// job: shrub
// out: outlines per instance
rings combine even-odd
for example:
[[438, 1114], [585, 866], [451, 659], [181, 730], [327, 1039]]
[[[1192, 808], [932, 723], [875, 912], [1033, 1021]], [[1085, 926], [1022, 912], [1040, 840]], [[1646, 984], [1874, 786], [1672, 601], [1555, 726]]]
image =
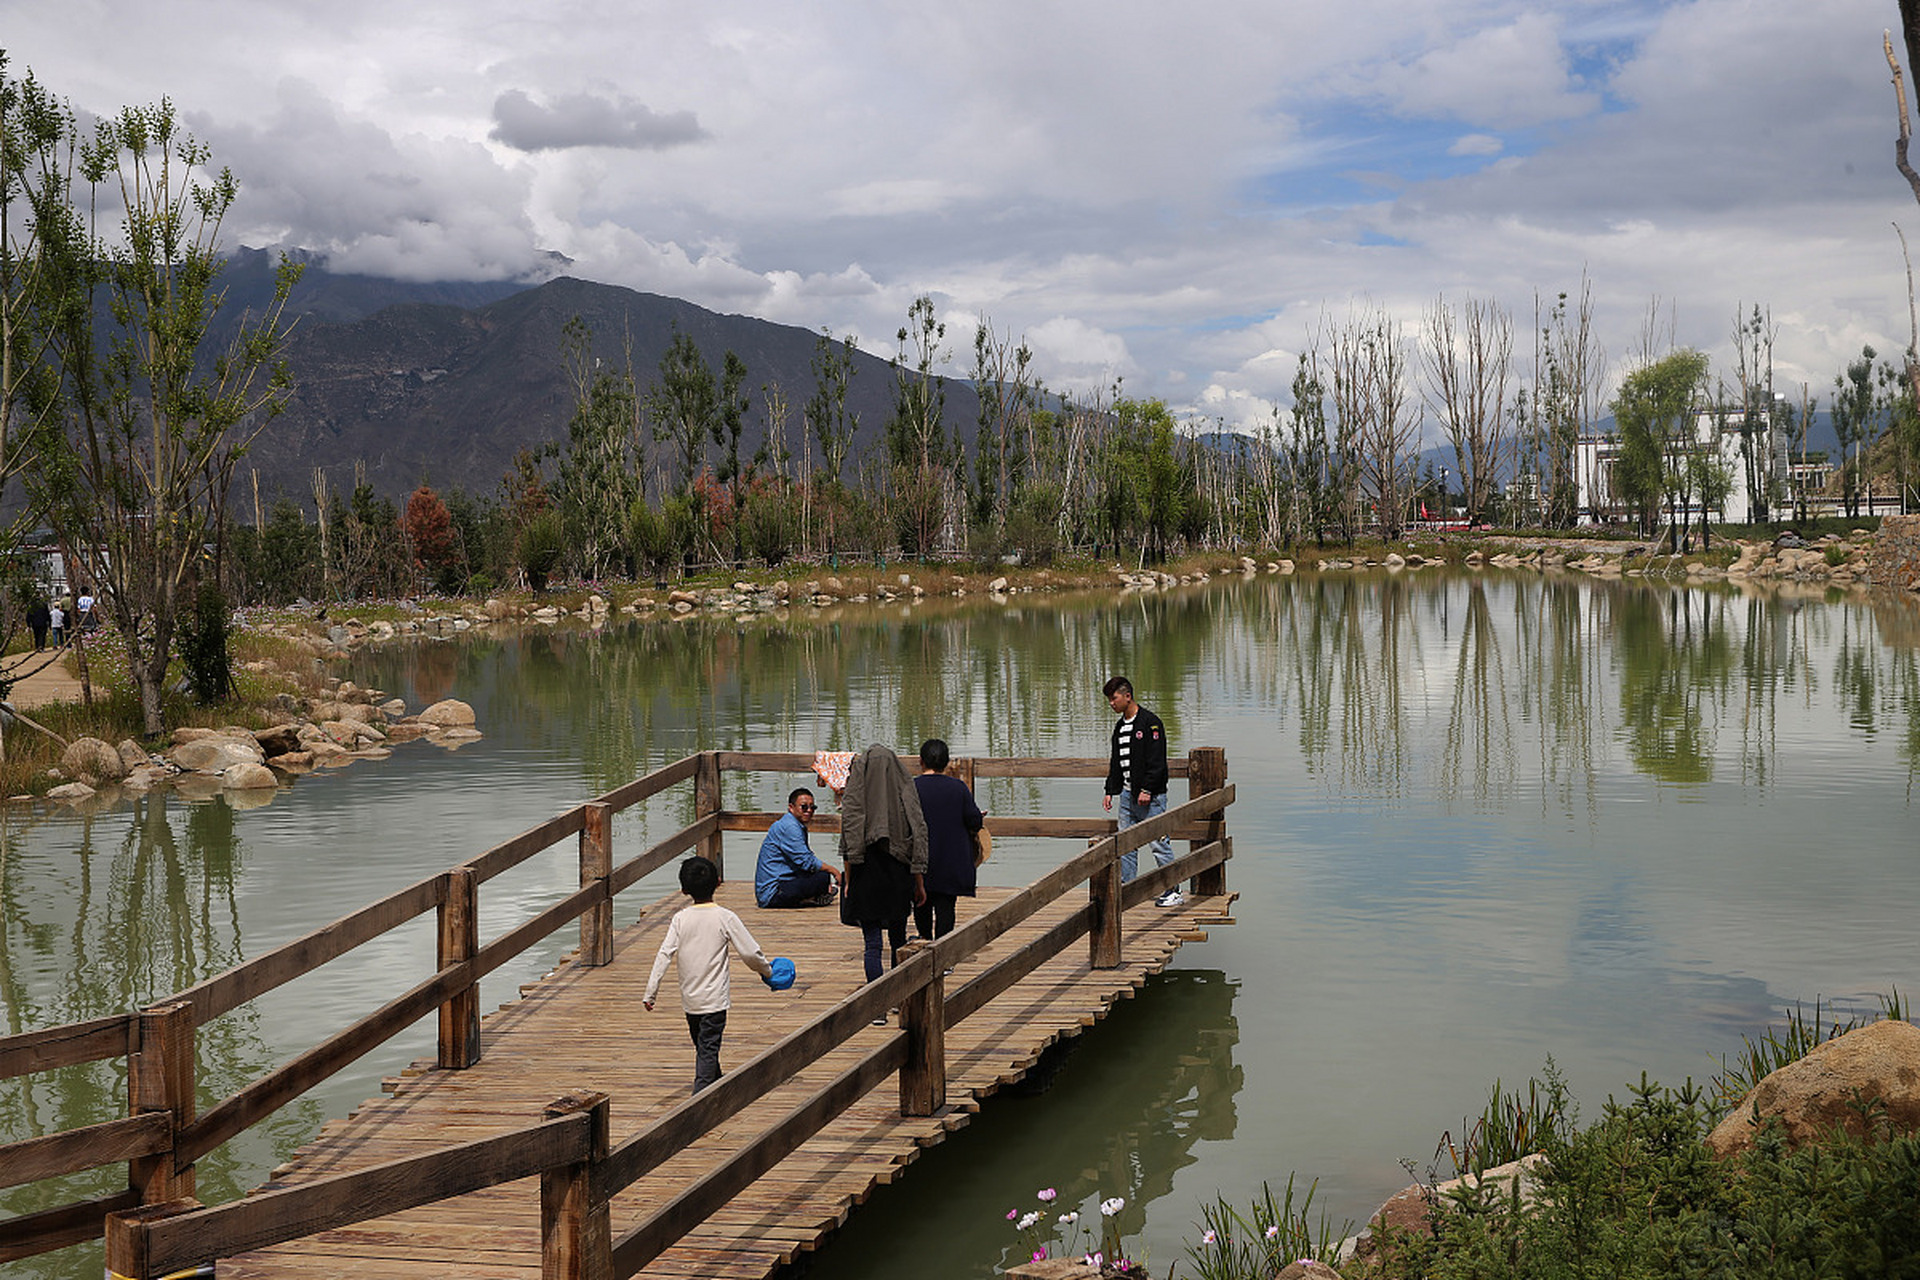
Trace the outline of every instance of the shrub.
[[196, 591], [191, 607], [181, 619], [178, 640], [178, 656], [195, 697], [203, 706], [223, 702], [232, 695], [233, 687], [230, 658], [228, 649], [229, 613], [225, 596], [214, 582], [203, 582]]

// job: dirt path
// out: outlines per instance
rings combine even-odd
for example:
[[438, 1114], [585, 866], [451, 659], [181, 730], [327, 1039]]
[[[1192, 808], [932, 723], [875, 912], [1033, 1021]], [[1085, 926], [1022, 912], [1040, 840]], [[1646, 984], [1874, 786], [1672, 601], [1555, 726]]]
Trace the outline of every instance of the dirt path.
[[65, 653], [55, 660], [52, 651], [12, 655], [8, 660], [8, 666], [26, 673], [13, 685], [9, 700], [23, 711], [55, 702], [78, 702], [81, 698], [81, 685], [71, 670], [71, 656]]

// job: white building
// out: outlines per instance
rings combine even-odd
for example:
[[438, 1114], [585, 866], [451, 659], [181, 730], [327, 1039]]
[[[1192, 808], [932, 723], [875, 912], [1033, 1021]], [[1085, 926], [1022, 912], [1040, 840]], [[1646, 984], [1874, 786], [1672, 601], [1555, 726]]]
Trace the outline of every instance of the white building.
[[[1698, 408], [1687, 450], [1696, 457], [1707, 457], [1721, 469], [1728, 483], [1724, 501], [1706, 512], [1711, 520], [1740, 524], [1756, 522], [1764, 513], [1776, 515], [1789, 503], [1789, 444], [1779, 414], [1767, 411], [1752, 415], [1753, 426], [1747, 427], [1748, 416], [1728, 405]], [[1613, 470], [1620, 450], [1616, 435], [1608, 434], [1584, 438], [1575, 445], [1576, 520], [1583, 524], [1625, 522], [1633, 517], [1614, 482]], [[1678, 504], [1661, 508], [1684, 521], [1700, 519], [1700, 497], [1697, 491], [1683, 512]]]

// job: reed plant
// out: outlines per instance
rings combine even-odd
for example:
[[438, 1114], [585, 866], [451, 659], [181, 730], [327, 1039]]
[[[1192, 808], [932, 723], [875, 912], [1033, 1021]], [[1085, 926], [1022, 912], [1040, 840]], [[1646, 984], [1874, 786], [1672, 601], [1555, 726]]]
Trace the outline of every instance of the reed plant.
[[1549, 1135], [1565, 1138], [1574, 1120], [1574, 1109], [1565, 1082], [1551, 1056], [1544, 1067], [1545, 1079], [1529, 1078], [1523, 1094], [1520, 1090], [1506, 1091], [1498, 1078], [1493, 1082], [1486, 1107], [1477, 1118], [1463, 1118], [1457, 1141], [1450, 1130], [1442, 1133], [1435, 1152], [1436, 1168], [1443, 1160], [1450, 1163], [1456, 1177], [1480, 1173], [1539, 1151]]
[[1294, 1260], [1311, 1259], [1331, 1264], [1336, 1260], [1341, 1244], [1354, 1230], [1350, 1219], [1336, 1227], [1324, 1213], [1315, 1221], [1310, 1214], [1317, 1183], [1310, 1183], [1296, 1205], [1296, 1181], [1291, 1175], [1277, 1198], [1270, 1184], [1263, 1183], [1261, 1192], [1244, 1213], [1222, 1197], [1201, 1209], [1200, 1240], [1185, 1247], [1188, 1264], [1197, 1280], [1248, 1280], [1252, 1277], [1271, 1277]]
[[1731, 1056], [1720, 1057], [1720, 1068], [1709, 1084], [1709, 1106], [1715, 1109], [1717, 1118], [1724, 1115], [1765, 1076], [1806, 1056], [1814, 1048], [1869, 1023], [1885, 1019], [1903, 1021], [1908, 1019], [1908, 1005], [1895, 985], [1878, 997], [1882, 1009], [1870, 1018], [1856, 1015], [1843, 1022], [1816, 996], [1810, 1017], [1799, 1003], [1787, 1012], [1784, 1025], [1768, 1027], [1761, 1036], [1743, 1035], [1741, 1048]]

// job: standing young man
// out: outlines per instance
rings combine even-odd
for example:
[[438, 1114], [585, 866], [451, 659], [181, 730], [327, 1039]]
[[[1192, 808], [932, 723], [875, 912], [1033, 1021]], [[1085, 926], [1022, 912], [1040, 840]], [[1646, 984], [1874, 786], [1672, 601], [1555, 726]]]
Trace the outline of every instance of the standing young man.
[[[1111, 812], [1116, 794], [1121, 799], [1117, 825], [1121, 831], [1166, 811], [1169, 775], [1166, 732], [1159, 718], [1137, 702], [1129, 679], [1116, 675], [1107, 681], [1103, 689], [1111, 708], [1120, 718], [1113, 731], [1103, 807]], [[1171, 840], [1164, 836], [1152, 843], [1156, 866], [1165, 866], [1175, 858]], [[1155, 898], [1156, 905], [1164, 907], [1183, 905], [1185, 898], [1176, 885]], [[1132, 880], [1137, 872], [1137, 849], [1121, 856], [1122, 881]]]

